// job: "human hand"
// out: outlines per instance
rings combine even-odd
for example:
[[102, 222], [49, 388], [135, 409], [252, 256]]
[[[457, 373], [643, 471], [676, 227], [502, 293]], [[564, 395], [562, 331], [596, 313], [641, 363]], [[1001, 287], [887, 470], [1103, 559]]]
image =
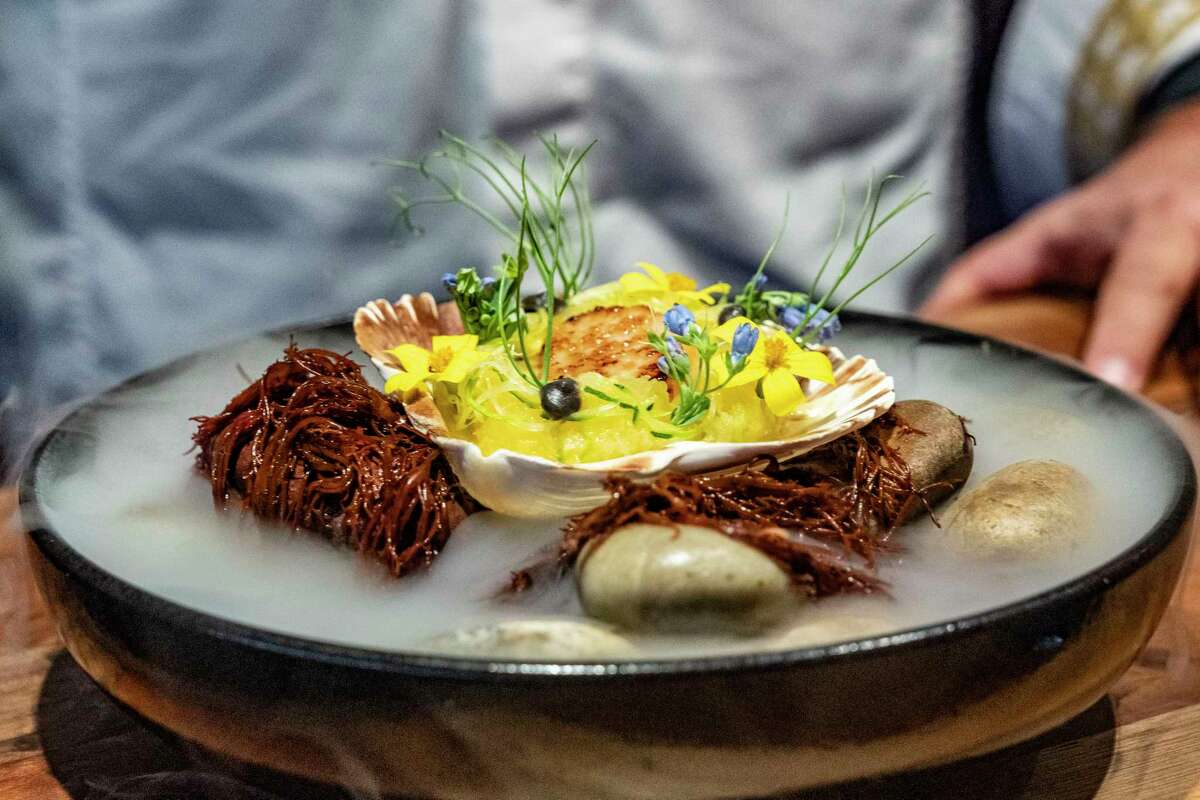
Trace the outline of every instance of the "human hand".
[[972, 248], [953, 265], [920, 312], [929, 319], [942, 319], [955, 311], [1002, 295], [1050, 286], [1095, 289], [1098, 295], [1083, 355], [1085, 366], [1106, 380], [1131, 389], [1141, 389], [1184, 306], [1195, 293], [1200, 274], [1200, 101], [1192, 101], [1167, 113], [1111, 167], [1074, 190], [1030, 212], [1024, 218]]

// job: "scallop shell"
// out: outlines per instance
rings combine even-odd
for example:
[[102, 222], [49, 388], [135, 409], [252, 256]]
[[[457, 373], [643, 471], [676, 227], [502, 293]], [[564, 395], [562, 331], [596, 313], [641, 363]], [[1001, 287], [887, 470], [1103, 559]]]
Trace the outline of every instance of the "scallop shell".
[[[714, 472], [739, 466], [765, 454], [784, 460], [799, 456], [864, 426], [886, 412], [895, 403], [894, 382], [873, 360], [860, 355], [846, 357], [835, 347], [825, 349], [834, 367], [835, 385], [816, 384], [807, 392], [808, 400], [794, 416], [796, 435], [782, 440], [737, 443], [717, 442], [675, 442], [657, 450], [641, 452], [605, 461], [571, 465], [502, 449], [485, 456], [476, 444], [450, 436], [441, 414], [427, 395], [406, 406], [413, 423], [429, 434], [442, 449], [466, 490], [481, 503], [499, 513], [524, 518], [555, 518], [589, 511], [610, 499], [603, 486], [606, 476], [612, 473], [635, 479], [649, 479], [666, 470], [694, 473]], [[430, 294], [404, 295], [395, 304], [380, 299], [359, 308], [353, 324], [357, 341], [386, 379], [397, 372], [397, 365], [385, 351], [407, 341], [429, 347], [432, 335], [461, 333], [461, 322], [453, 305], [439, 306]]]
[[[387, 351], [403, 343], [411, 343], [427, 348], [431, 347], [432, 336], [462, 334], [463, 328], [456, 306], [450, 303], [440, 306], [430, 293], [422, 293], [416, 296], [406, 294], [394, 303], [379, 298], [357, 309], [353, 323], [357, 343], [370, 358], [386, 379], [397, 372], [398, 363]], [[422, 395], [417, 401], [405, 405], [410, 418], [417, 427], [434, 437], [445, 437], [448, 432], [441, 414], [427, 395]]]

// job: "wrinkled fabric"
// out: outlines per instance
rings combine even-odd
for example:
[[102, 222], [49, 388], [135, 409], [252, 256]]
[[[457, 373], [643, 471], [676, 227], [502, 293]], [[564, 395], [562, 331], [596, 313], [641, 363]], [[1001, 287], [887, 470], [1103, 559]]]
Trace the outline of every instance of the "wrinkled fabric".
[[999, 57], [989, 116], [993, 154], [1003, 210], [1012, 219], [1070, 186], [1067, 150], [1067, 103], [1071, 82], [1077, 67], [1080, 53], [1095, 22], [1110, 0], [1074, 0], [1070, 4], [1057, 0], [1025, 0], [1017, 5]]
[[[1068, 143], [1073, 134], [1069, 124], [1068, 104], [1079, 72], [1081, 55], [1097, 31], [1097, 23], [1114, 4], [1113, 0], [1023, 0], [1017, 4], [997, 60], [996, 76], [990, 97], [989, 124], [995, 172], [1005, 217], [1012, 220], [1069, 188], [1080, 176], [1073, 174]], [[1151, 68], [1135, 79], [1143, 97], [1152, 92], [1173, 70], [1200, 54], [1200, 23], [1185, 24], [1153, 57]], [[1142, 4], [1141, 11], [1167, 29], [1194, 9], [1190, 0], [1155, 0]]]
[[852, 214], [871, 175], [900, 173], [936, 192], [878, 238], [850, 287], [930, 235], [937, 237], [919, 264], [862, 298], [863, 307], [911, 308], [920, 279], [955, 240], [956, 187], [951, 184], [968, 20], [958, 0], [783, 0], [738, 4], [479, 0], [475, 2], [116, 2], [5, 2], [0, 27], [0, 313], [0, 390], [9, 389], [8, 423], [26, 431], [43, 409], [99, 390], [137, 371], [247, 332], [347, 313], [366, 300], [434, 286], [438, 275], [464, 265], [495, 264], [503, 242], [461, 210], [425, 213], [423, 237], [397, 236], [389, 190], [405, 177], [380, 161], [429, 151], [441, 127], [475, 138], [494, 133], [529, 151], [536, 132], [555, 133], [569, 146], [600, 139], [590, 160], [601, 277], [614, 277], [640, 259], [705, 278], [748, 274], [780, 225], [785, 196], [791, 193], [791, 222], [771, 272], [786, 284], [807, 284], [835, 226], [843, 188]]
[[372, 160], [430, 148], [439, 126], [481, 132], [484, 112], [477, 68], [471, 67], [472, 29], [462, 8], [425, 4], [363, 6], [281, 3], [274, 13], [255, 14], [243, 3], [63, 3], [14, 5], [4, 11], [0, 107], [7, 109], [2, 149], [6, 261], [3, 302], [21, 310], [15, 336], [5, 335], [3, 361], [10, 380], [32, 399], [58, 402], [108, 384], [140, 368], [245, 331], [342, 312], [367, 298], [393, 293], [437, 270], [429, 253], [451, 251], [455, 260], [479, 259], [484, 254], [441, 229], [399, 253], [392, 243], [388, 190], [397, 176]]

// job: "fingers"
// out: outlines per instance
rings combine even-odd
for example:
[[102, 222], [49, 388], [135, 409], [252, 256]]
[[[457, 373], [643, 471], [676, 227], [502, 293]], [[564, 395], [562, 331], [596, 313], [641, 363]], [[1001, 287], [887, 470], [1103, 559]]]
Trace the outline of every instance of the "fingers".
[[1031, 233], [1015, 231], [999, 234], [972, 248], [951, 267], [919, 312], [923, 316], [935, 319], [964, 307], [974, 305], [994, 295], [1031, 287], [1040, 282], [1039, 278], [1044, 269], [1041, 258], [1043, 247]]
[[1094, 194], [1077, 192], [1031, 213], [1023, 220], [1009, 229], [993, 236], [971, 249], [955, 263], [920, 310], [921, 315], [935, 319], [992, 297], [1050, 284], [1092, 287], [1098, 281], [1107, 247], [1111, 247], [1111, 237], [1098, 232], [1112, 231], [1115, 227], [1110, 220], [1099, 219], [1106, 212], [1093, 201]]
[[1195, 230], [1186, 217], [1173, 206], [1157, 203], [1136, 215], [1118, 248], [1107, 275], [1100, 287], [1091, 330], [1084, 353], [1085, 366], [1099, 376], [1128, 389], [1137, 390], [1143, 386], [1182, 308], [1195, 289], [1200, 268], [1200, 251]]

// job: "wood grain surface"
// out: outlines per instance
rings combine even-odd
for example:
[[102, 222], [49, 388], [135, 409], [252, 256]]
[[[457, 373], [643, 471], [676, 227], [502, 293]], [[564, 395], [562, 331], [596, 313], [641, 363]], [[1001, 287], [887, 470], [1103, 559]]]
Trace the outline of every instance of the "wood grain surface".
[[[111, 798], [242, 797], [260, 799], [350, 797], [339, 790], [283, 783], [252, 782], [234, 767], [226, 771], [206, 760], [200, 769], [185, 745], [172, 744], [104, 696], [62, 652], [52, 624], [30, 580], [11, 489], [0, 489], [0, 798]], [[1000, 753], [931, 770], [806, 793], [810, 800], [845, 798], [1032, 798], [1128, 800], [1200, 799], [1200, 567], [1194, 556], [1160, 627], [1140, 657], [1102, 703], [1056, 731]], [[1080, 352], [1090, 308], [1085, 301], [1061, 298], [1016, 298], [958, 315], [950, 323], [1069, 356]], [[1177, 359], [1167, 358], [1146, 393], [1166, 409], [1187, 409], [1191, 395]], [[1164, 410], [1170, 422], [1183, 434], [1194, 454], [1200, 453], [1200, 421]]]

